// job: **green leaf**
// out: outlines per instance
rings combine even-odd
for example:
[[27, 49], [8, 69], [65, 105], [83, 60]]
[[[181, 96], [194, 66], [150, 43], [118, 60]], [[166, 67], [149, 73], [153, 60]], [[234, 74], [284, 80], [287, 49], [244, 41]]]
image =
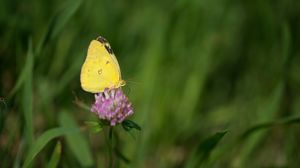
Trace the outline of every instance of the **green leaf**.
[[58, 141], [55, 147], [50, 160], [48, 163], [47, 168], [56, 168], [59, 162], [61, 155], [61, 143], [62, 142]]
[[90, 131], [93, 133], [97, 133], [101, 131], [103, 129], [103, 125], [96, 121], [86, 121], [85, 123]]
[[124, 120], [122, 123], [122, 127], [123, 127], [125, 131], [132, 131], [130, 130], [135, 129], [141, 131], [141, 127], [136, 123], [130, 120]]
[[[81, 165], [81, 166], [85, 167], [89, 167], [93, 166], [93, 161], [90, 148], [88, 143], [84, 136], [79, 132], [75, 133], [66, 135], [66, 140], [68, 145], [75, 156]], [[76, 123], [72, 117], [67, 113], [65, 112], [61, 112], [59, 118], [59, 122], [62, 127], [74, 127], [78, 128], [77, 124]]]
[[90, 127], [99, 126], [100, 126], [99, 122], [95, 121], [85, 121], [85, 124]]
[[29, 167], [36, 155], [44, 148], [47, 143], [53, 139], [63, 135], [66, 135], [72, 133], [78, 132], [81, 131], [77, 128], [54, 128], [45, 132], [39, 137], [37, 139], [32, 145], [29, 150], [28, 154], [26, 156], [24, 164], [23, 163], [23, 168], [25, 168]]

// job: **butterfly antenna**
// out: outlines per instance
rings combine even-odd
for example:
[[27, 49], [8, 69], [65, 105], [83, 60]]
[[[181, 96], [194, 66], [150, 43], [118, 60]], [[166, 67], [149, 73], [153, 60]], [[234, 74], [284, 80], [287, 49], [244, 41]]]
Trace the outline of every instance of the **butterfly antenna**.
[[139, 82], [131, 81], [127, 81], [128, 83], [137, 84], [142, 84]]
[[130, 79], [126, 80], [127, 83], [137, 84], [135, 85], [140, 84], [142, 83], [138, 82], [137, 82]]
[[125, 87], [124, 91], [126, 95], [129, 95], [131, 91], [131, 89], [128, 85], [128, 87]]

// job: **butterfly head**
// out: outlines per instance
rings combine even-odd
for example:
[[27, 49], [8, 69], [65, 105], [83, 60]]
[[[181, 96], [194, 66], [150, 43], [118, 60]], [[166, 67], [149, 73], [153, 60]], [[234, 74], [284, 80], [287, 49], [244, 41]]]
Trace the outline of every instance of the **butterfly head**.
[[126, 81], [122, 80], [120, 80], [118, 85], [121, 87], [121, 86], [125, 86], [126, 85]]

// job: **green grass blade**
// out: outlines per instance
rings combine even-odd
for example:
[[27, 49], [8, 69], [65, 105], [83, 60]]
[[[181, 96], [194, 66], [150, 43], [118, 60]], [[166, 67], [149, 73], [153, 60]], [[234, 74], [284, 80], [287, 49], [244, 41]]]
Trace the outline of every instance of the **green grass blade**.
[[59, 93], [63, 92], [63, 91], [68, 85], [72, 79], [74, 79], [75, 76], [79, 74], [79, 70], [81, 65], [82, 65], [83, 60], [80, 56], [85, 54], [81, 52], [80, 52], [76, 57], [70, 66], [64, 73], [60, 80], [59, 81], [61, 82], [59, 82], [55, 91], [55, 94], [59, 94]]
[[81, 131], [77, 128], [53, 128], [43, 133], [33, 144], [30, 148], [28, 153], [25, 159], [23, 166], [23, 168], [26, 168], [30, 166], [32, 162], [35, 157], [46, 145], [48, 143], [53, 139], [63, 135], [66, 135], [72, 133], [78, 132]]
[[30, 146], [33, 141], [34, 136], [33, 133], [33, 105], [32, 101], [33, 97], [33, 71], [34, 59], [31, 40], [30, 39], [28, 50], [27, 57], [25, 65], [26, 68], [24, 84], [22, 90], [22, 109], [25, 121], [25, 133], [27, 141]]
[[21, 87], [25, 81], [25, 80], [29, 81], [28, 77], [29, 73], [32, 73], [34, 57], [33, 54], [32, 42], [33, 41], [29, 40], [28, 45], [27, 56], [25, 64], [21, 72], [21, 73], [18, 78], [16, 83], [13, 88], [10, 92], [8, 98], [11, 98]]
[[45, 46], [48, 42], [58, 36], [58, 34], [62, 31], [64, 27], [67, 23], [77, 11], [82, 1], [80, 0], [69, 0], [65, 5], [63, 9], [58, 11], [51, 20], [47, 29], [44, 35], [38, 44], [38, 45], [35, 52], [36, 52], [37, 57], [38, 56], [40, 52]]
[[209, 159], [210, 154], [214, 149], [217, 145], [222, 139], [227, 132], [228, 131], [220, 131], [222, 132], [218, 132], [202, 141], [199, 145], [195, 150], [187, 163], [187, 168], [191, 168], [198, 167], [204, 163]]
[[61, 143], [62, 142], [58, 141], [52, 154], [50, 161], [48, 163], [47, 168], [56, 168], [59, 162], [61, 155]]
[[55, 20], [55, 26], [53, 27], [53, 31], [51, 35], [51, 39], [52, 38], [56, 37], [59, 33], [60, 32], [61, 32], [63, 28], [70, 19], [75, 13], [78, 9], [82, 1], [80, 0], [71, 0], [66, 3], [66, 7], [59, 13], [58, 14]]
[[[69, 144], [70, 149], [73, 153], [79, 162], [83, 167], [88, 167], [93, 166], [93, 161], [90, 148], [88, 143], [84, 136], [79, 133], [73, 133], [75, 134], [70, 134], [66, 135], [66, 139], [68, 146]], [[72, 117], [67, 113], [66, 112], [62, 112], [61, 114], [60, 112], [59, 121], [61, 126], [64, 127], [78, 127], [76, 123]]]
[[[284, 84], [285, 83], [282, 82], [278, 83], [271, 96], [270, 95], [270, 100], [268, 100], [268, 104], [264, 107], [262, 108], [260, 114], [259, 112], [258, 121], [256, 122], [260, 123], [267, 122], [271, 120], [272, 121], [274, 117], [274, 114], [278, 111], [280, 103], [281, 102], [284, 89]], [[260, 143], [267, 134], [265, 133], [267, 132], [257, 132], [256, 134], [252, 134], [252, 136], [246, 139], [245, 144], [241, 147], [241, 151], [239, 157], [241, 157], [241, 167], [243, 167], [249, 163], [251, 159], [251, 155], [256, 146]], [[263, 127], [267, 127], [270, 125], [266, 124], [268, 125], [261, 126]]]
[[14, 158], [13, 168], [19, 168], [21, 164], [21, 158], [23, 154], [24, 150], [24, 148], [25, 144], [24, 139], [22, 139], [18, 147], [18, 149], [15, 159]]
[[256, 125], [250, 128], [243, 133], [241, 137], [241, 140], [243, 140], [250, 136], [252, 136], [250, 135], [256, 132], [264, 129], [268, 129], [278, 125], [285, 125], [296, 124], [300, 124], [300, 117], [288, 117], [290, 118], [285, 118], [277, 121], [269, 122], [264, 123]]

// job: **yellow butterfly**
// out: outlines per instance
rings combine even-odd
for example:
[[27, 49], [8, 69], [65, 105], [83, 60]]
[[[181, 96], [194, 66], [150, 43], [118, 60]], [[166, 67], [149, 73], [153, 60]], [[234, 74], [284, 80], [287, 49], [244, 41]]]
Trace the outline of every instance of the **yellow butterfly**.
[[92, 40], [89, 46], [86, 58], [84, 64], [82, 65], [81, 72], [80, 76], [81, 86], [84, 90], [88, 92], [95, 93], [103, 92], [105, 88], [111, 89], [120, 87], [125, 85], [125, 81], [121, 77], [121, 73], [119, 65], [117, 60], [109, 44], [106, 39], [100, 36], [96, 40]]

